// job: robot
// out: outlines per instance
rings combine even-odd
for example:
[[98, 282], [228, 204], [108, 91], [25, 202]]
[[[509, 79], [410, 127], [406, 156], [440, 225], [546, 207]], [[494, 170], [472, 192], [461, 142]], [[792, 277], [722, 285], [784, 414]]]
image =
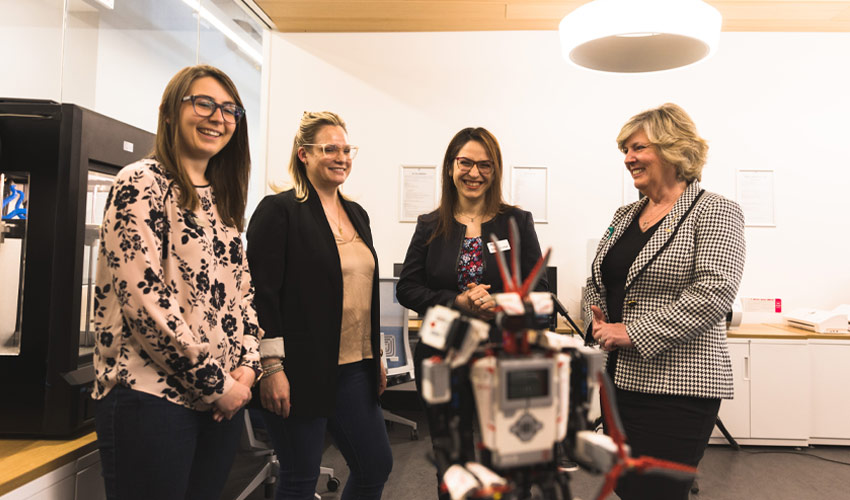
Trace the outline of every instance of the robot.
[[[604, 355], [579, 338], [548, 331], [548, 319], [554, 308], [551, 294], [531, 291], [545, 268], [550, 249], [538, 262], [524, 282], [519, 280], [518, 228], [512, 219], [510, 236], [513, 259], [509, 268], [494, 235], [490, 237], [498, 251], [498, 262], [505, 290], [493, 296], [496, 303], [496, 328], [501, 330], [501, 342], [489, 342], [491, 325], [447, 307], [435, 306], [426, 313], [420, 331], [420, 341], [440, 351], [443, 355], [424, 360], [422, 366], [422, 393], [427, 405], [447, 404], [452, 398], [452, 380], [454, 371], [467, 368], [477, 410], [480, 436], [479, 461], [458, 462], [457, 439], [434, 440], [441, 456], [436, 461], [443, 480], [441, 486], [455, 500], [470, 498], [571, 500], [567, 473], [557, 465], [561, 459], [571, 460], [594, 472], [609, 472], [597, 498], [601, 500], [612, 492], [620, 475], [629, 469], [641, 472], [649, 469], [692, 477], [696, 469], [647, 457], [631, 458], [616, 411], [611, 384], [604, 372]], [[596, 433], [589, 418], [590, 402], [597, 389], [601, 392], [608, 435]]]

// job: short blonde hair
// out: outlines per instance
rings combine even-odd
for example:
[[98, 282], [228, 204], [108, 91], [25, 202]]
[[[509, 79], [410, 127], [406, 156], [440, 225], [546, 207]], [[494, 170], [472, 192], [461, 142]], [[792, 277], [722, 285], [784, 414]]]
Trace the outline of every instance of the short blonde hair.
[[[316, 112], [309, 112], [305, 111], [302, 116], [298, 131], [295, 136], [289, 164], [289, 171], [296, 194], [296, 198], [300, 201], [305, 201], [309, 193], [308, 186], [309, 182], [306, 171], [306, 166], [298, 156], [298, 150], [305, 144], [312, 144], [321, 128], [325, 126], [339, 126], [347, 133], [346, 125], [342, 118], [336, 114], [328, 111]], [[282, 190], [277, 186], [271, 186], [276, 191]]]
[[706, 140], [699, 136], [695, 125], [691, 118], [679, 105], [667, 103], [657, 108], [645, 111], [634, 116], [623, 126], [617, 138], [618, 147], [621, 151], [626, 152], [626, 141], [635, 133], [640, 130], [645, 132], [649, 141], [656, 149], [661, 159], [675, 168], [677, 179], [689, 183], [695, 180], [701, 180], [701, 173], [706, 161], [708, 149], [708, 144]]

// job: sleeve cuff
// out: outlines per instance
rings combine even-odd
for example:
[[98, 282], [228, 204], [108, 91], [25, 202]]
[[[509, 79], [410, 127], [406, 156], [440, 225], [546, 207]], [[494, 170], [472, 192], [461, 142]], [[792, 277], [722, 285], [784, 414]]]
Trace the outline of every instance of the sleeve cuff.
[[260, 340], [259, 350], [261, 359], [266, 358], [275, 357], [283, 359], [285, 356], [284, 341], [282, 337], [278, 337], [276, 338], [265, 338]]

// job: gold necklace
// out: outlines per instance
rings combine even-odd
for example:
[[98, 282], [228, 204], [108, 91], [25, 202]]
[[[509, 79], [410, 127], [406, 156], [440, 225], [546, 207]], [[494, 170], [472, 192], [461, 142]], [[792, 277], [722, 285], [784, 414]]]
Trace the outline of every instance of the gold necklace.
[[644, 229], [655, 223], [666, 215], [675, 202], [675, 200], [665, 206], [655, 215], [651, 218], [647, 218], [640, 224]]
[[481, 218], [484, 214], [480, 214], [474, 217], [473, 217], [461, 212], [458, 212], [458, 216], [468, 218], [470, 223], [474, 223], [476, 219]]
[[341, 222], [340, 209], [340, 204], [337, 199], [336, 203], [337, 213], [337, 217], [335, 222], [325, 210], [326, 216], [330, 221], [337, 225], [338, 233], [342, 238], [343, 234], [343, 230]]

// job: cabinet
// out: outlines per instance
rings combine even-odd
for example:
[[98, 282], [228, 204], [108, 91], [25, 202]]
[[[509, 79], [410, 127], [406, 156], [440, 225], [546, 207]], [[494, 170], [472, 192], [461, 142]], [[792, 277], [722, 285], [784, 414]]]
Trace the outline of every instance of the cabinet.
[[[742, 445], [756, 445], [807, 446], [811, 444], [850, 445], [850, 391], [845, 390], [850, 374], [850, 335], [820, 334], [780, 325], [743, 325], [739, 331], [730, 333], [728, 344], [732, 363], [735, 399], [722, 401], [719, 416], [730, 433]], [[710, 442], [714, 444], [722, 444], [726, 441], [716, 428]]]
[[[733, 368], [735, 399], [722, 401], [719, 416], [731, 434], [740, 444], [759, 445], [804, 446], [808, 444], [811, 407], [809, 392], [811, 385], [811, 374], [808, 344], [805, 338], [799, 340], [765, 339], [730, 340], [729, 345]], [[711, 443], [723, 443], [724, 439], [716, 428]]]
[[810, 444], [835, 444], [850, 445], [850, 392], [846, 388], [850, 378], [850, 340], [816, 340], [809, 341], [809, 349], [812, 377], [811, 396], [811, 417]]

